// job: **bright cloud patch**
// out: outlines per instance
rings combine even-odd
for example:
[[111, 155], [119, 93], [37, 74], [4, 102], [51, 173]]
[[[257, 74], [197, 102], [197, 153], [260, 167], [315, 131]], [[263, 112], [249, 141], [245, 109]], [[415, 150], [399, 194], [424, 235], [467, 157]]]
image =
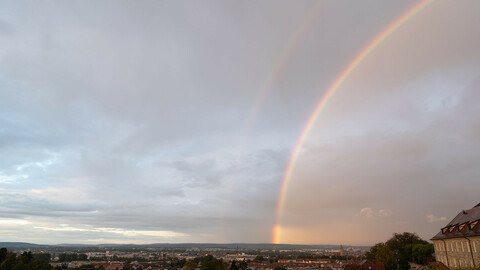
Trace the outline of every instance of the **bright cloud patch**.
[[428, 214], [427, 216], [426, 214], [426, 217], [428, 221], [428, 222], [432, 223], [434, 222], [445, 221], [448, 219], [445, 216], [437, 217], [436, 216], [432, 214]]

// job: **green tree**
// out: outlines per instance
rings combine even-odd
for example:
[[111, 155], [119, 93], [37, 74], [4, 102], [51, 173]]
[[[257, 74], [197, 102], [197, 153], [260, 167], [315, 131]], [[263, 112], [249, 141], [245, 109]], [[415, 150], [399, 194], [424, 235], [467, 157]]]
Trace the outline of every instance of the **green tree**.
[[221, 260], [216, 259], [211, 255], [207, 255], [209, 256], [205, 256], [201, 262], [201, 270], [227, 270], [228, 268], [228, 264], [223, 262], [223, 260], [219, 259]]
[[428, 244], [428, 242], [422, 239], [415, 233], [405, 232], [401, 234], [397, 233], [394, 233], [393, 237], [385, 243], [390, 249], [394, 254], [398, 262], [400, 270], [409, 270], [409, 261], [412, 261], [413, 255], [412, 257], [413, 246], [417, 244]]
[[384, 244], [379, 246], [378, 247], [375, 254], [375, 260], [373, 261], [383, 262], [386, 270], [387, 269], [388, 270], [395, 269], [396, 265], [396, 259], [392, 251]]
[[421, 264], [426, 264], [427, 262], [427, 258], [433, 257], [434, 249], [433, 244], [427, 243], [429, 244], [419, 244], [413, 245], [412, 251], [412, 255], [415, 262]]
[[192, 261], [187, 261], [184, 265], [182, 269], [185, 270], [195, 270], [195, 269], [197, 266], [197, 264]]
[[33, 259], [33, 255], [31, 251], [27, 252], [26, 251], [21, 254], [20, 259], [21, 260], [23, 264], [27, 264], [31, 262]]
[[35, 260], [39, 260], [43, 261], [47, 263], [49, 263], [51, 259], [51, 254], [49, 253], [35, 253], [37, 254], [33, 254], [33, 259]]
[[3, 259], [0, 265], [0, 270], [52, 270], [52, 266], [49, 264], [41, 260], [34, 260], [32, 252], [25, 252], [19, 256], [16, 256], [16, 254], [2, 249], [0, 252]]
[[[405, 233], [394, 233], [392, 237], [384, 243], [379, 243], [373, 246], [366, 254], [366, 259], [373, 261], [383, 261], [387, 270], [396, 269], [397, 265], [402, 270], [409, 270], [409, 261], [423, 262], [426, 257], [431, 256], [430, 248], [434, 248], [428, 242], [422, 239], [416, 233], [403, 232]], [[419, 245], [414, 254], [414, 246]], [[392, 257], [390, 251], [393, 255], [394, 263], [392, 263]]]
[[238, 269], [241, 270], [246, 270], [248, 267], [248, 265], [246, 261], [244, 259], [242, 262], [241, 260], [238, 264]]
[[14, 267], [17, 263], [17, 257], [15, 253], [9, 252], [8, 252], [6, 257], [3, 262], [0, 268], [2, 270], [10, 270], [14, 268]]
[[5, 248], [1, 248], [0, 251], [0, 264], [2, 264], [5, 259], [6, 259], [8, 254], [8, 250]]
[[[378, 243], [376, 244], [370, 248], [370, 250], [366, 252], [365, 256], [367, 260], [374, 261], [375, 261], [377, 250], [378, 252], [379, 247], [386, 245], [383, 243]], [[323, 259], [327, 256], [321, 256], [322, 260]]]
[[239, 270], [238, 265], [237, 267], [237, 262], [238, 261], [234, 260], [231, 262], [230, 269], [231, 270]]
[[61, 262], [65, 262], [67, 259], [67, 255], [66, 253], [63, 253], [59, 254], [58, 258], [60, 259], [57, 259]]
[[259, 255], [257, 255], [253, 261], [254, 262], [258, 262], [259, 263], [265, 260], [263, 256]]

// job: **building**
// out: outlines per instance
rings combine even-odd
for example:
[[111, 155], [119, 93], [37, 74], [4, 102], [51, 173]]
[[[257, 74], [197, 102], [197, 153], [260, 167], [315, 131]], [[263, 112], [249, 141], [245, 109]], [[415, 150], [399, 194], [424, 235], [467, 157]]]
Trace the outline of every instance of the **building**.
[[383, 263], [381, 262], [374, 262], [367, 260], [362, 260], [360, 261], [345, 265], [344, 270], [385, 270], [385, 267]]
[[436, 260], [450, 268], [467, 267], [476, 267], [480, 266], [480, 203], [471, 209], [461, 211], [453, 220], [448, 223], [445, 227], [441, 228], [440, 232], [431, 239], [434, 245]]

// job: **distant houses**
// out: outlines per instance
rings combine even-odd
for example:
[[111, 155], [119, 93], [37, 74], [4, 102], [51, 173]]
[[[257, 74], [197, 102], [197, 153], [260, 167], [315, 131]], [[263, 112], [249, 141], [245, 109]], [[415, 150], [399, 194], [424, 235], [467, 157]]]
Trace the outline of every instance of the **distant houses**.
[[344, 267], [344, 270], [385, 270], [385, 267], [383, 262], [374, 262], [367, 260], [362, 260], [354, 263], [348, 264]]
[[440, 232], [431, 239], [434, 245], [436, 261], [442, 263], [449, 268], [472, 267], [480, 267], [480, 203], [471, 209], [461, 211], [453, 220], [448, 223], [445, 227], [441, 228]]

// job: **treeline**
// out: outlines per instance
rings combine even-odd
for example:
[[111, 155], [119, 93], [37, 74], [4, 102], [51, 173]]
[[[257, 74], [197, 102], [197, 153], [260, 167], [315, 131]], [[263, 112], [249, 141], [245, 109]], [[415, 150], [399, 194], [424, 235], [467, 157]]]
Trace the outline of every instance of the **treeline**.
[[356, 258], [355, 256], [337, 255], [300, 255], [296, 257], [299, 259], [328, 259], [345, 261], [348, 260], [355, 260]]
[[288, 254], [289, 255], [279, 254], [281, 255], [275, 254], [273, 255], [268, 257], [268, 258], [261, 255], [257, 255], [253, 262], [259, 262], [268, 261], [271, 263], [278, 262], [279, 259], [287, 259], [291, 260], [300, 259], [320, 259], [339, 260], [341, 261], [354, 260], [358, 258], [354, 256], [340, 255], [314, 255], [307, 253], [302, 252], [294, 255]]
[[89, 258], [88, 257], [86, 254], [68, 253], [61, 253], [59, 256], [59, 262], [63, 262], [80, 261], [85, 261]]
[[366, 254], [366, 258], [371, 261], [383, 262], [386, 270], [391, 270], [395, 269], [406, 270], [410, 269], [409, 261], [421, 264], [426, 264], [433, 259], [434, 248], [432, 244], [422, 239], [415, 233], [404, 232], [403, 234], [395, 233], [392, 238], [385, 242], [378, 243], [371, 248]]
[[193, 260], [186, 261], [185, 259], [179, 260], [174, 260], [171, 266], [175, 268], [180, 268], [184, 270], [193, 270], [198, 267], [202, 270], [247, 270], [247, 262], [243, 261], [233, 261], [229, 264], [223, 261], [223, 259], [217, 259], [211, 255], [206, 256], [194, 258]]
[[18, 257], [16, 253], [10, 252], [5, 248], [0, 248], [0, 270], [52, 270], [53, 268], [48, 262], [50, 259], [50, 255], [47, 262], [47, 255], [40, 256], [40, 254], [33, 254], [30, 252], [24, 252]]

